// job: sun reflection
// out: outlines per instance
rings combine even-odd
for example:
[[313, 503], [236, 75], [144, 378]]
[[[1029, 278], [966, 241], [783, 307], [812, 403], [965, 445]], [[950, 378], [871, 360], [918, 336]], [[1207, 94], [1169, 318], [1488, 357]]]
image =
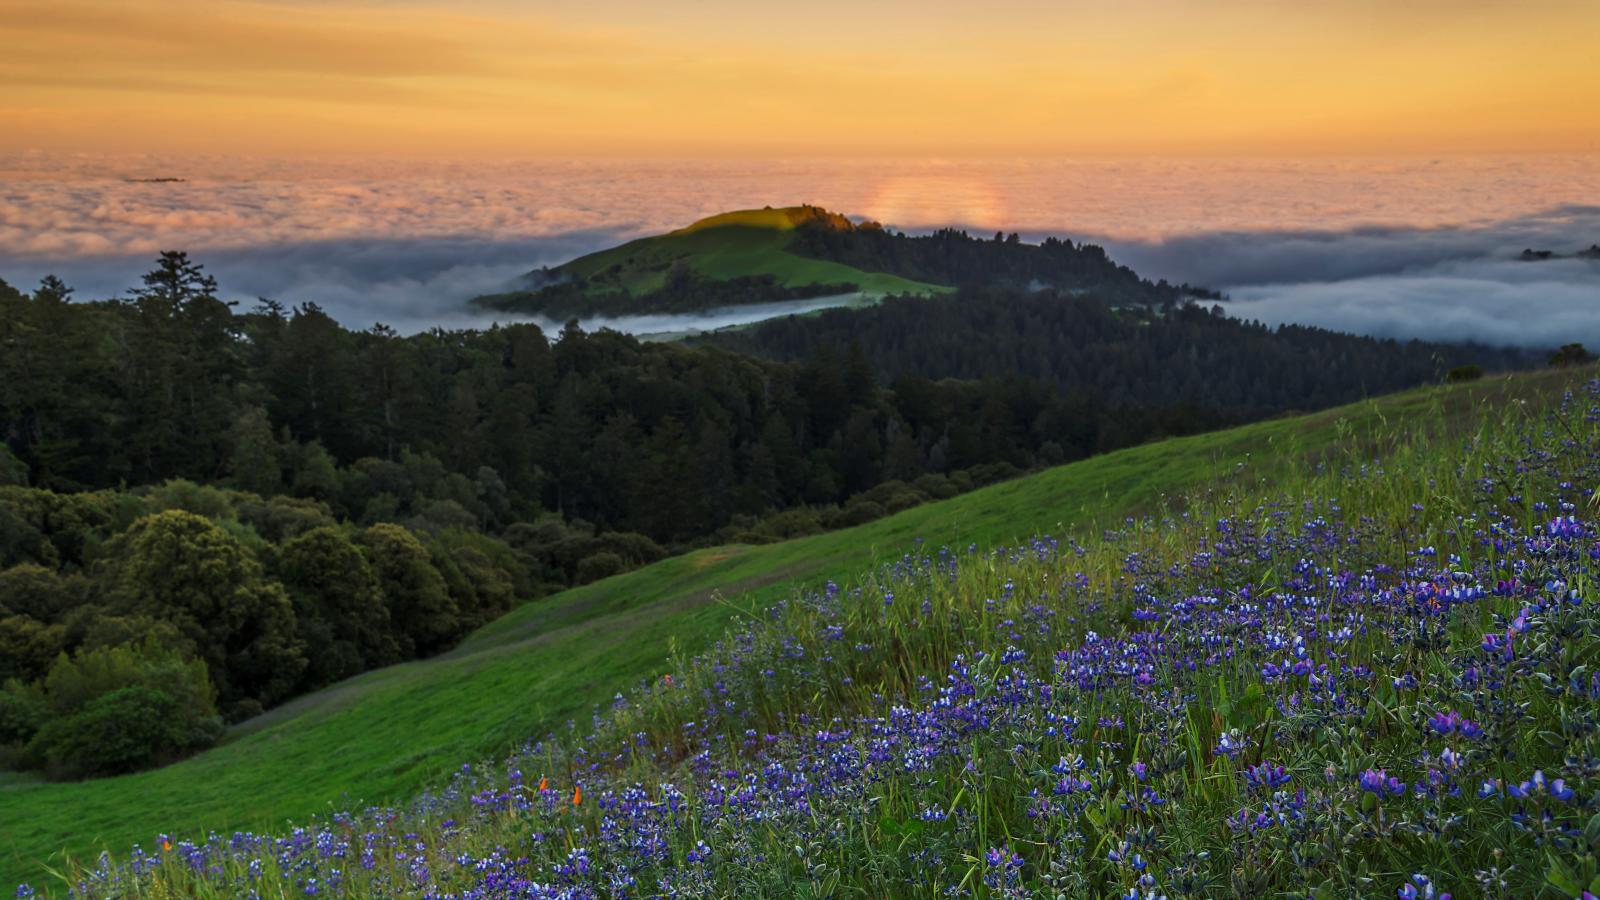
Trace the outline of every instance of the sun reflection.
[[1003, 228], [1009, 220], [1007, 207], [1000, 192], [987, 179], [965, 172], [933, 169], [927, 171], [887, 177], [871, 191], [864, 211], [874, 219], [887, 225], [908, 228], [955, 224], [977, 228]]

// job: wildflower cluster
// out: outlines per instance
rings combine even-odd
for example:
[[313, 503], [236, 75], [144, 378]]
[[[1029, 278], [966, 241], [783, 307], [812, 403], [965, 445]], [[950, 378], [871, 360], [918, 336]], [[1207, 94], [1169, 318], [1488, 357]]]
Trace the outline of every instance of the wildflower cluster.
[[996, 551], [918, 549], [850, 587], [831, 584], [774, 608], [766, 618], [597, 714], [587, 735], [532, 741], [506, 759], [464, 767], [446, 787], [402, 807], [355, 810], [281, 835], [234, 834], [171, 841], [75, 872], [69, 887], [77, 897], [120, 897], [138, 889], [186, 894], [513, 897], [826, 894], [992, 896], [1531, 896], [1551, 885], [1574, 896], [1599, 889], [1600, 805], [1600, 616], [1587, 592], [1600, 551], [1577, 484], [1600, 482], [1599, 383], [1571, 395], [1546, 419], [1514, 423], [1440, 453], [1330, 468], [1285, 497], [1243, 486], [1170, 514], [1129, 521], [1094, 542], [1042, 538]]

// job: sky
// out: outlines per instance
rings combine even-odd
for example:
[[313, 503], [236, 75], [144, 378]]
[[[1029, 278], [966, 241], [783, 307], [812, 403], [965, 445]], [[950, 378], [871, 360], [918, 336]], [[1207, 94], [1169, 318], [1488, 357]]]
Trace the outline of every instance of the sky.
[[806, 2], [603, 0], [366, 0], [0, 0], [0, 151], [472, 157], [614, 157], [1203, 155], [1590, 152], [1600, 149], [1600, 117], [1593, 112], [1594, 46], [1600, 46], [1600, 5], [1590, 0], [1292, 0], [1079, 2], [1075, 0], [810, 0]]

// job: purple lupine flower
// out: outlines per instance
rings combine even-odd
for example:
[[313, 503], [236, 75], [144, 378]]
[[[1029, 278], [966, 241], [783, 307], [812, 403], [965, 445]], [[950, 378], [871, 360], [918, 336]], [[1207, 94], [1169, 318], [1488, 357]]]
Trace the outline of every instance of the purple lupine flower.
[[1449, 893], [1436, 893], [1430, 878], [1420, 873], [1415, 873], [1411, 879], [1398, 890], [1399, 900], [1450, 900], [1451, 896]]
[[1362, 789], [1379, 797], [1390, 796], [1398, 796], [1404, 793], [1406, 788], [1406, 783], [1394, 777], [1388, 776], [1385, 769], [1367, 769], [1360, 774], [1358, 780]]
[[1258, 765], [1247, 768], [1244, 773], [1247, 783], [1253, 787], [1268, 790], [1272, 790], [1287, 784], [1290, 780], [1289, 774], [1283, 767], [1264, 762]]
[[1463, 717], [1458, 713], [1452, 710], [1444, 713], [1437, 713], [1428, 720], [1428, 727], [1439, 735], [1448, 735], [1458, 733], [1469, 739], [1476, 739], [1482, 735], [1482, 729], [1478, 724]]

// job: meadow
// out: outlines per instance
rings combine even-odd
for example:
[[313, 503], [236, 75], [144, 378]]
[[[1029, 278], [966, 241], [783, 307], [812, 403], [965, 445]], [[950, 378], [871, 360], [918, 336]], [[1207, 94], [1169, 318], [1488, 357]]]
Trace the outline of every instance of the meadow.
[[[1551, 786], [1591, 728], [1564, 675], [1583, 676], [1588, 607], [1549, 601], [1548, 581], [1581, 593], [1588, 558], [1582, 521], [1552, 527], [1556, 515], [1582, 515], [1594, 436], [1585, 394], [1544, 422], [1572, 375], [1546, 374], [1400, 395], [1333, 411], [1110, 453], [849, 530], [774, 545], [706, 550], [522, 607], [442, 657], [366, 674], [245, 723], [223, 747], [154, 773], [76, 785], [8, 784], [0, 797], [9, 875], [60, 890], [41, 863], [90, 894], [425, 893], [495, 896], [541, 884], [553, 897], [669, 889], [698, 892], [922, 894], [941, 886], [978, 894], [1308, 892], [1388, 894], [1417, 871], [1472, 896], [1479, 872], [1498, 871], [1511, 897], [1544, 883], [1588, 884], [1580, 777]], [[1497, 630], [1560, 646], [1486, 670], [1504, 649], [1479, 640]], [[1458, 659], [1475, 654], [1496, 689], [1458, 683]], [[1456, 736], [1469, 721], [1474, 737], [1446, 745], [1428, 736], [1434, 712]], [[611, 697], [616, 707], [561, 729]], [[1554, 687], [1531, 676], [1565, 666]], [[1453, 769], [1435, 763], [1446, 748], [1462, 761]], [[1366, 869], [1339, 863], [1354, 846]]]

